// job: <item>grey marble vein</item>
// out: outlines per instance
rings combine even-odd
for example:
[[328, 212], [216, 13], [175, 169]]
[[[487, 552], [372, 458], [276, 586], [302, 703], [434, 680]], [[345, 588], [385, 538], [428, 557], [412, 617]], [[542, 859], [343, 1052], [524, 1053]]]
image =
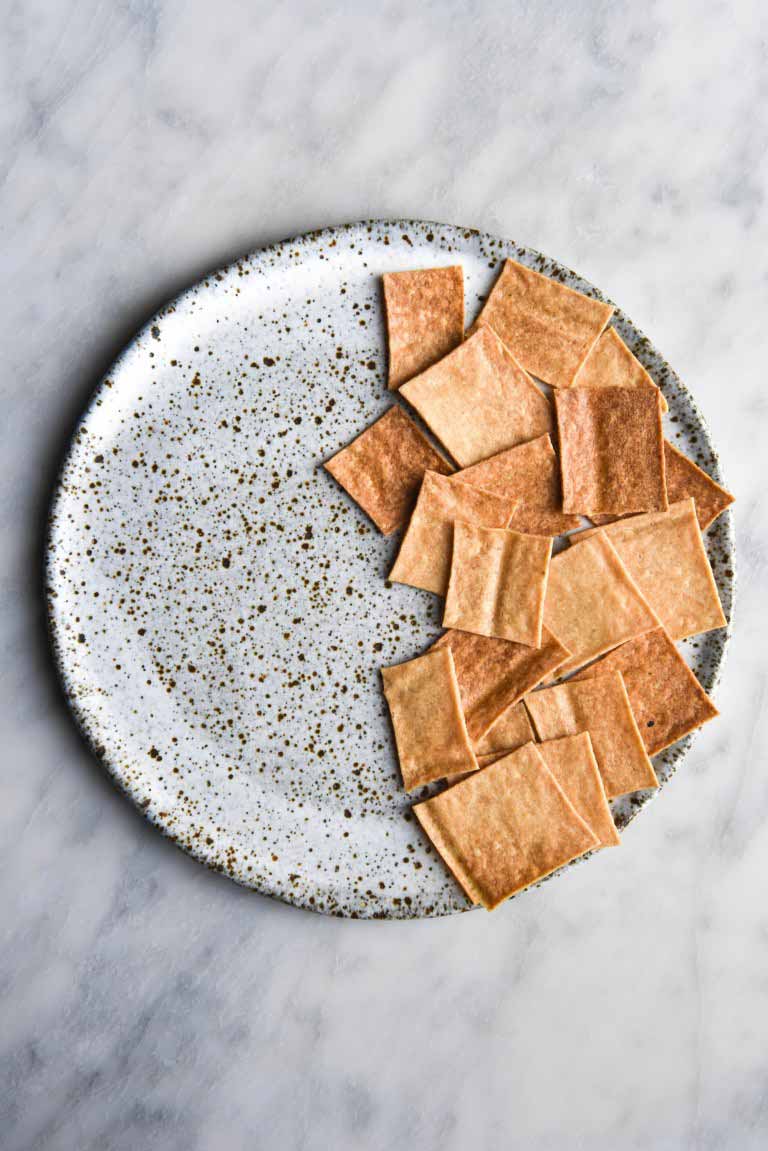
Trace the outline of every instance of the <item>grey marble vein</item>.
[[[768, 516], [765, 500], [768, 208], [768, 16], [757, 0], [635, 3], [236, 3], [8, 0], [0, 27], [0, 217], [2, 221], [0, 575], [0, 733], [3, 779], [0, 813], [0, 1145], [9, 1151], [296, 1149], [492, 1148], [687, 1151], [755, 1151], [767, 1142], [768, 920], [764, 890], [768, 858], [765, 575]], [[249, 894], [208, 873], [158, 838], [111, 788], [74, 733], [49, 666], [39, 589], [41, 537], [48, 496], [68, 431], [97, 379], [140, 323], [188, 281], [246, 249], [323, 224], [386, 214], [451, 220], [513, 237], [553, 255], [601, 286], [648, 333], [692, 389], [713, 429], [736, 504], [739, 575], [735, 631], [718, 700], [723, 718], [705, 730], [661, 801], [627, 832], [623, 848], [493, 914], [417, 923], [352, 923], [314, 917]]]

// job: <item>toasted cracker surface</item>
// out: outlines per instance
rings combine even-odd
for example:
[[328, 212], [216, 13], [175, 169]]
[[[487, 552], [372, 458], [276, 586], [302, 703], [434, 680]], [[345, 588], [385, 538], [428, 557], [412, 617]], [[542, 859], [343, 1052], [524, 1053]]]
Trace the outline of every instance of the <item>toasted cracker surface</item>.
[[425, 475], [413, 513], [389, 578], [394, 581], [425, 589], [444, 596], [448, 586], [453, 542], [453, 522], [458, 519], [491, 527], [505, 527], [516, 505], [513, 499], [493, 494], [458, 481], [453, 477], [448, 477], [427, 471]]
[[574, 387], [643, 387], [655, 389], [659, 395], [662, 411], [667, 411], [668, 407], [665, 398], [648, 372], [625, 344], [614, 327], [610, 326], [605, 329], [580, 368], [574, 381]]
[[478, 324], [487, 323], [496, 331], [522, 366], [543, 381], [557, 388], [569, 387], [581, 366], [611, 317], [614, 307], [577, 292], [508, 258], [477, 320]]
[[603, 846], [617, 846], [621, 841], [614, 822], [588, 732], [581, 733], [537, 744], [537, 749], [560, 786], [581, 817], [586, 822]]
[[658, 787], [658, 781], [639, 732], [620, 671], [598, 675], [583, 682], [570, 682], [530, 693], [524, 700], [538, 737], [542, 742], [588, 731], [608, 799], [642, 789]]
[[518, 497], [519, 502], [508, 527], [517, 531], [537, 535], [555, 536], [576, 529], [581, 521], [579, 515], [567, 515], [562, 512], [562, 496], [559, 466], [550, 435], [546, 434], [506, 450], [461, 471], [457, 476], [466, 482], [499, 494]]
[[481, 759], [490, 761], [489, 756], [495, 760], [529, 742], [535, 741], [535, 735], [527, 711], [521, 701], [504, 710], [488, 731], [472, 745], [479, 763]]
[[419, 413], [433, 432], [460, 466], [468, 466], [510, 447], [553, 430], [554, 420], [551, 403], [491, 329], [483, 325], [447, 356], [402, 387], [401, 394]]
[[389, 389], [397, 389], [407, 380], [444, 356], [462, 341], [464, 332], [464, 305], [463, 270], [459, 265], [383, 274], [382, 278], [385, 304], [389, 354]]
[[658, 392], [650, 388], [574, 388], [556, 393], [555, 400], [559, 436], [564, 512], [585, 515], [666, 510], [667, 506], [663, 437]]
[[475, 770], [477, 765], [469, 740], [464, 719], [451, 651], [446, 647], [432, 650], [414, 660], [381, 669], [385, 695], [391, 714], [404, 786], [408, 792], [431, 781]]
[[599, 842], [558, 785], [533, 744], [528, 744], [438, 795], [412, 808], [427, 835], [470, 899], [492, 910], [508, 897], [597, 846]]
[[688, 498], [693, 498], [700, 527], [702, 531], [709, 527], [725, 509], [734, 502], [735, 497], [718, 484], [691, 460], [668, 441], [665, 441], [665, 454], [667, 493], [670, 504]]
[[544, 623], [571, 652], [571, 657], [558, 668], [557, 676], [567, 674], [621, 643], [656, 627], [659, 621], [607, 538], [596, 535], [558, 554], [551, 561], [544, 611]]
[[667, 512], [634, 516], [574, 535], [569, 552], [576, 551], [601, 533], [612, 544], [630, 575], [661, 623], [675, 641], [727, 625], [702, 539], [693, 498], [672, 504]]
[[541, 644], [543, 611], [552, 544], [551, 537], [533, 536], [503, 529], [488, 528], [455, 521], [452, 559], [443, 622], [443, 626], [500, 638], [535, 647]]
[[454, 468], [429, 442], [416, 425], [398, 405], [394, 405], [347, 446], [326, 462], [325, 467], [374, 522], [384, 535], [391, 534], [407, 520], [417, 496], [424, 474], [428, 470], [442, 474], [450, 474]]
[[718, 715], [718, 711], [679, 652], [664, 628], [657, 628], [620, 646], [576, 675], [569, 682], [581, 681], [609, 671], [621, 671], [631, 706], [648, 754], [653, 756]]
[[432, 649], [448, 645], [452, 649], [461, 698], [470, 738], [475, 741], [480, 740], [503, 714], [568, 658], [568, 651], [545, 627], [542, 637], [542, 645], [538, 648], [453, 630], [447, 632], [437, 640]]

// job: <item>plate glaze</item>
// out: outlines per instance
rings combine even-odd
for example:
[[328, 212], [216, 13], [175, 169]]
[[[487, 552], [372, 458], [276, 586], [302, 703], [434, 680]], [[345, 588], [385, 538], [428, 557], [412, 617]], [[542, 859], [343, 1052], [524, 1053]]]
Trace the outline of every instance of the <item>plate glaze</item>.
[[[101, 381], [71, 440], [51, 507], [46, 578], [53, 649], [68, 700], [83, 734], [118, 786], [162, 832], [201, 862], [254, 889], [316, 911], [346, 916], [399, 918], [451, 914], [470, 906], [420, 832], [400, 783], [378, 668], [416, 655], [440, 633], [438, 600], [425, 592], [384, 582], [398, 542], [383, 538], [320, 465], [392, 403], [386, 387], [386, 352], [379, 278], [382, 272], [459, 262], [464, 266], [468, 321], [474, 316], [507, 255], [599, 299], [602, 293], [576, 274], [531, 249], [468, 229], [420, 221], [371, 221], [312, 233], [251, 254], [184, 291], [145, 326]], [[723, 482], [710, 432], [690, 393], [646, 338], [620, 310], [612, 321], [668, 398], [665, 434], [719, 482]], [[734, 584], [734, 541], [730, 511], [707, 532], [706, 543], [726, 615], [731, 618]], [[689, 640], [682, 648], [707, 691], [718, 682], [730, 628]], [[661, 782], [667, 781], [692, 746], [691, 735], [654, 759]], [[622, 829], [656, 793], [644, 792], [613, 803]]]

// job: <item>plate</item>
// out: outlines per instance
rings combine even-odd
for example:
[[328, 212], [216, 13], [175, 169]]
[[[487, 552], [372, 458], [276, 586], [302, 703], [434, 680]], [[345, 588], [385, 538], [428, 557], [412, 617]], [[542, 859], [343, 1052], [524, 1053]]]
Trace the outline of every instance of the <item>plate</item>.
[[[320, 912], [359, 917], [416, 917], [464, 912], [470, 905], [422, 836], [401, 788], [378, 668], [416, 655], [440, 632], [438, 600], [425, 592], [384, 582], [398, 543], [382, 537], [320, 465], [388, 407], [385, 336], [380, 293], [381, 272], [461, 262], [464, 269], [469, 320], [473, 317], [507, 255], [601, 299], [592, 284], [528, 247], [469, 229], [420, 221], [371, 221], [312, 233], [248, 255], [183, 292], [144, 327], [101, 381], [72, 438], [52, 502], [46, 563], [50, 626], [55, 657], [76, 723], [116, 783], [151, 822], [194, 858], [253, 889]], [[614, 318], [620, 333], [662, 388], [668, 401], [667, 436], [722, 482], [711, 435], [690, 393], [646, 338], [620, 310]], [[731, 516], [727, 511], [707, 534], [707, 546], [726, 614], [731, 615], [734, 555]], [[725, 629], [687, 643], [686, 654], [708, 692], [717, 684], [728, 634]], [[690, 736], [654, 760], [661, 781], [666, 781], [692, 745]], [[614, 804], [618, 825], [623, 828], [652, 796], [642, 792]]]

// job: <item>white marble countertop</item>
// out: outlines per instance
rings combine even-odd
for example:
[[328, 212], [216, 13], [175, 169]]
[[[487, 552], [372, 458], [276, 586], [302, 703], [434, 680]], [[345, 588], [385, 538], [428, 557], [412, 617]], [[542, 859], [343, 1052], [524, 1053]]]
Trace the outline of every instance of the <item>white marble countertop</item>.
[[[5, 1151], [293, 1149], [520, 1148], [526, 1151], [763, 1148], [768, 1138], [768, 957], [765, 583], [768, 519], [763, 493], [768, 434], [766, 289], [768, 137], [768, 21], [759, 2], [586, 3], [287, 4], [10, 0], [2, 24], [2, 430], [0, 621], [3, 786], [0, 807], [0, 1141]], [[472, 225], [529, 243], [577, 269], [618, 301], [667, 355], [711, 421], [736, 504], [740, 572], [736, 628], [718, 701], [723, 717], [701, 734], [683, 770], [625, 837], [624, 848], [494, 913], [415, 923], [344, 922], [306, 914], [238, 889], [170, 848], [113, 790], [78, 738], [59, 697], [46, 648], [38, 577], [46, 502], [67, 433], [96, 380], [135, 328], [180, 287], [244, 250], [320, 225], [372, 216], [418, 216]]]

